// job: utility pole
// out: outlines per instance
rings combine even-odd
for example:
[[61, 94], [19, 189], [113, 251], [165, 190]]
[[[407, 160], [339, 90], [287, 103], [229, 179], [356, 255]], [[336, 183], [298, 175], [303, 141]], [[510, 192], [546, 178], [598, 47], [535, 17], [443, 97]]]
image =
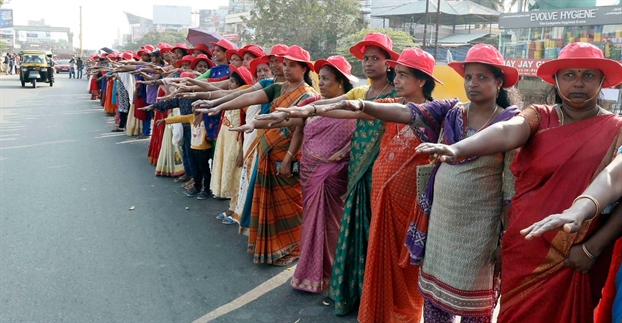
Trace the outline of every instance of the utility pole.
[[80, 48], [79, 52], [79, 56], [82, 56], [83, 54], [83, 42], [82, 23], [82, 6], [80, 6], [79, 9], [79, 14], [80, 22], [79, 20], [80, 25], [79, 36], [79, 44]]
[[431, 0], [424, 0], [426, 1], [425, 18], [423, 37], [422, 49], [423, 48], [427, 47], [426, 46], [427, 31], [428, 23], [429, 15], [428, 17], [429, 11], [429, 1]]
[[437, 4], [436, 23], [435, 39], [435, 43], [434, 58], [437, 59], [438, 51], [438, 37], [439, 27], [440, 21], [439, 21], [441, 13], [440, 12], [441, 0], [438, 0]]

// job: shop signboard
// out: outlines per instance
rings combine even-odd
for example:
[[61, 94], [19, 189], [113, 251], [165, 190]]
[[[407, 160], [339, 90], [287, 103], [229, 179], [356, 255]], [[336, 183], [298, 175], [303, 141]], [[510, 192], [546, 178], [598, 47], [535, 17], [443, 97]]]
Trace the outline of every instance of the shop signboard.
[[599, 6], [601, 7], [580, 8], [534, 11], [513, 13], [501, 14], [499, 18], [499, 28], [504, 29], [539, 27], [578, 26], [582, 25], [586, 26], [591, 25], [612, 25], [621, 24], [622, 20], [622, 6]]
[[223, 37], [224, 38], [230, 41], [239, 41], [240, 39], [240, 35], [238, 34], [224, 34]]
[[536, 76], [536, 74], [538, 67], [549, 60], [529, 59], [525, 59], [505, 58], [505, 65], [518, 69], [519, 75], [524, 76]]

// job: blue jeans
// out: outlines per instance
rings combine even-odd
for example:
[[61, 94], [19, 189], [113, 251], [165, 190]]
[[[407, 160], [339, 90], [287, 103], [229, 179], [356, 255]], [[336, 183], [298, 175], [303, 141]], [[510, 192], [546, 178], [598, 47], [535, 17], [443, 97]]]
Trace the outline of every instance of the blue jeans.
[[190, 155], [191, 153], [191, 125], [184, 123], [182, 123], [183, 127], [183, 137], [184, 141], [182, 155], [182, 160], [184, 167], [186, 175], [194, 178], [194, 169], [192, 164]]
[[146, 119], [142, 121], [142, 134], [146, 136], [149, 136], [151, 133], [151, 122], [153, 115], [153, 111], [151, 110], [147, 111], [146, 112]]

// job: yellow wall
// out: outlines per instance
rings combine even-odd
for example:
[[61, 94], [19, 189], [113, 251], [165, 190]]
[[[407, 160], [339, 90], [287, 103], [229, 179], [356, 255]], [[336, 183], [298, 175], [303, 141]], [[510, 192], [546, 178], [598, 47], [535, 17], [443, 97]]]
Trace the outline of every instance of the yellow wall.
[[462, 102], [469, 102], [464, 89], [464, 79], [456, 72], [452, 68], [448, 66], [435, 66], [434, 75], [435, 77], [444, 83], [444, 85], [437, 84], [433, 93], [434, 99], [445, 99], [458, 98]]

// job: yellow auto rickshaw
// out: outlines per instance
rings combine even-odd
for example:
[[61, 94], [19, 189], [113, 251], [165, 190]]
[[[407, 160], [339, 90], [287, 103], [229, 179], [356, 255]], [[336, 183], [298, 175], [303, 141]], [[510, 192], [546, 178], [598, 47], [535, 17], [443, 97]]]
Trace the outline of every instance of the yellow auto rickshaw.
[[26, 83], [31, 83], [34, 89], [36, 88], [37, 82], [43, 82], [48, 83], [53, 87], [54, 79], [54, 71], [53, 67], [52, 54], [43, 51], [31, 50], [27, 50], [20, 52], [21, 61], [20, 76], [21, 84], [24, 88]]

